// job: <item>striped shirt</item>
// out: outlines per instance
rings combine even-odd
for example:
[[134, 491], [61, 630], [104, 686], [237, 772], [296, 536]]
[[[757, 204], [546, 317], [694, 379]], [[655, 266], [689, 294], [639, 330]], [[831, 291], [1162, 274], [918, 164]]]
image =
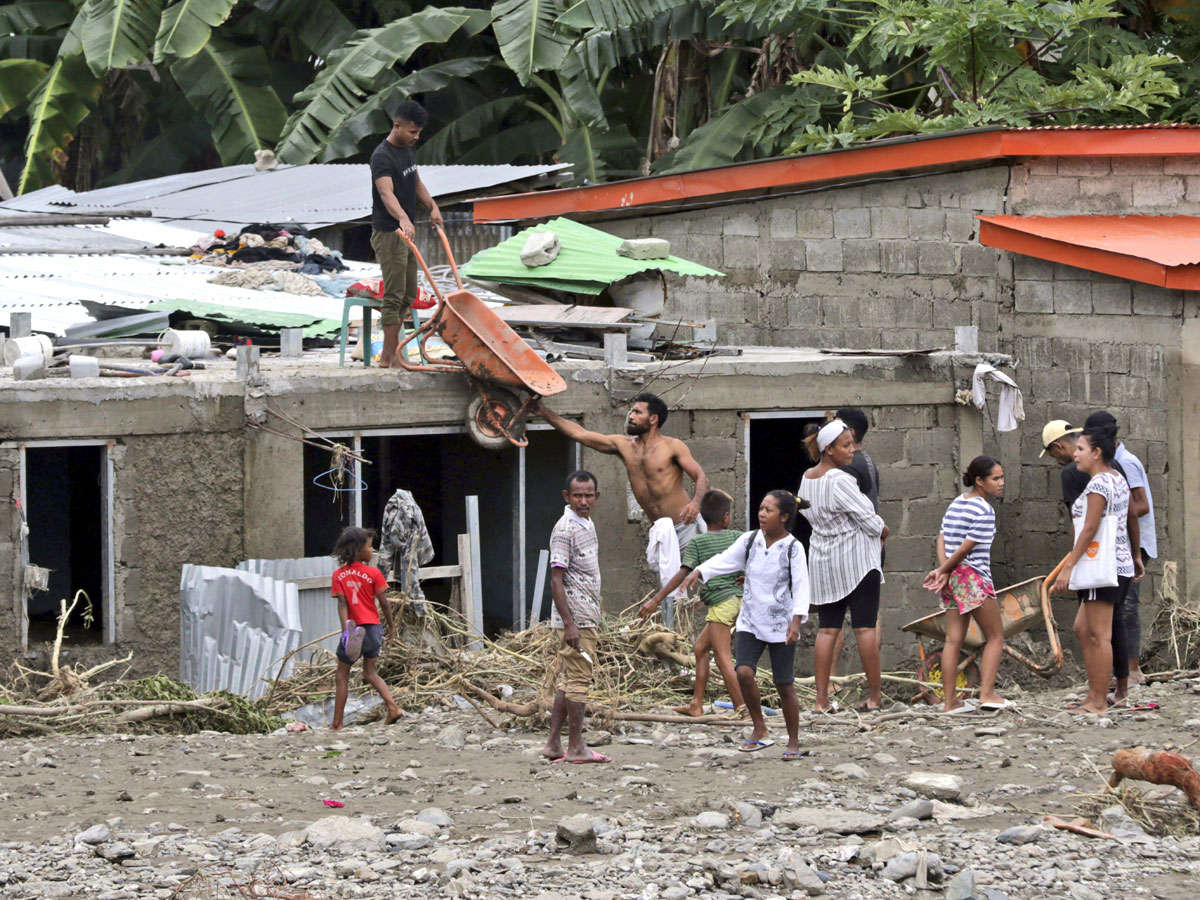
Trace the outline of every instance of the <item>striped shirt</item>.
[[801, 512], [812, 525], [808, 565], [811, 584], [811, 602], [813, 606], [836, 602], [850, 594], [868, 572], [878, 569], [882, 574], [880, 537], [885, 526], [883, 519], [875, 513], [868, 498], [861, 493], [855, 479], [840, 469], [833, 469], [816, 478], [801, 476], [798, 496], [812, 504]]
[[964, 494], [954, 499], [944, 515], [940, 529], [944, 539], [944, 549], [948, 557], [954, 554], [966, 539], [973, 541], [975, 545], [964, 559], [964, 563], [976, 571], [990, 583], [993, 579], [990, 567], [990, 550], [995, 534], [995, 515], [991, 504], [981, 497], [970, 497]]
[[[598, 560], [598, 540], [594, 523], [588, 518], [580, 517], [568, 506], [552, 530], [549, 551], [550, 567], [563, 569], [563, 586], [568, 608], [576, 626], [580, 628], [598, 628], [601, 620], [601, 575]], [[563, 629], [564, 625], [556, 604], [552, 605], [550, 623], [552, 629]]]
[[[694, 569], [726, 550], [742, 536], [732, 529], [724, 529], [719, 531], [703, 533], [693, 538], [683, 550], [681, 564], [684, 568]], [[700, 598], [706, 607], [712, 607], [732, 598], [742, 596], [742, 588], [737, 582], [737, 573], [717, 577], [704, 581], [699, 593]]]
[[1112, 472], [1104, 472], [1092, 476], [1085, 491], [1075, 501], [1072, 507], [1072, 519], [1079, 519], [1087, 515], [1088, 495], [1097, 494], [1104, 498], [1105, 506], [1102, 512], [1102, 516], [1114, 516], [1116, 520], [1115, 546], [1117, 570], [1119, 576], [1133, 576], [1135, 572], [1132, 556], [1127, 524], [1131, 496], [1128, 481]]

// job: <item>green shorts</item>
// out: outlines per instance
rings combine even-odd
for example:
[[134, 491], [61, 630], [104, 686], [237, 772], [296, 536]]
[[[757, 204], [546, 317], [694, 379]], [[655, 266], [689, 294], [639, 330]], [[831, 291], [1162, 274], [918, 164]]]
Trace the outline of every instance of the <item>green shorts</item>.
[[396, 326], [402, 324], [417, 296], [418, 286], [416, 257], [396, 231], [372, 230], [370, 244], [382, 269], [384, 293], [380, 303], [380, 321], [383, 326]]

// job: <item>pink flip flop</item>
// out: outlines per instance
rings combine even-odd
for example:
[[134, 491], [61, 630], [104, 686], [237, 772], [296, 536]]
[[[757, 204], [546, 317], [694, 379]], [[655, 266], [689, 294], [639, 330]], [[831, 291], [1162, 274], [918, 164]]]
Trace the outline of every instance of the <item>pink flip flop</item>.
[[556, 763], [567, 762], [574, 764], [589, 764], [610, 763], [611, 759], [595, 750], [591, 750], [591, 759], [577, 760], [567, 760], [565, 756], [555, 761]]

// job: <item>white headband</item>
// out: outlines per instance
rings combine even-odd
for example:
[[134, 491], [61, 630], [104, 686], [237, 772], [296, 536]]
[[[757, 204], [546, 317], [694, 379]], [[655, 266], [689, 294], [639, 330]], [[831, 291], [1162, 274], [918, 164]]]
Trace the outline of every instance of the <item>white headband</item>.
[[838, 438], [848, 427], [841, 419], [833, 419], [821, 428], [817, 435], [817, 444], [818, 452], [823, 454], [826, 448]]

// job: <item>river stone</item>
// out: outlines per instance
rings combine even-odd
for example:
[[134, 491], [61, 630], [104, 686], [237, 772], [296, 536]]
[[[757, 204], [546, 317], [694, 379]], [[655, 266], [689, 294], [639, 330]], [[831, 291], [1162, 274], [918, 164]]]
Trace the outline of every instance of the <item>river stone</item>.
[[972, 869], [964, 869], [955, 875], [950, 881], [946, 891], [945, 900], [972, 900], [975, 896], [975, 875]]
[[92, 845], [101, 844], [107, 842], [111, 836], [111, 830], [105, 823], [100, 823], [90, 827], [76, 835], [75, 840], [82, 843]]
[[440, 827], [448, 827], [453, 825], [454, 821], [443, 809], [436, 807], [430, 807], [419, 811], [415, 820]]
[[321, 848], [335, 848], [341, 852], [356, 851], [383, 851], [386, 847], [386, 837], [384, 831], [363, 818], [344, 816], [330, 816], [315, 821], [304, 830], [305, 840], [310, 846]]
[[435, 743], [440, 747], [448, 749], [461, 749], [465, 747], [466, 743], [466, 734], [464, 730], [461, 726], [455, 724], [451, 724], [442, 729], [435, 738]]
[[666, 258], [670, 256], [670, 245], [668, 240], [660, 238], [640, 238], [638, 239], [626, 239], [617, 247], [617, 254], [624, 257], [638, 260]]
[[[917, 874], [920, 863], [920, 853], [914, 850], [900, 854], [888, 861], [881, 874], [884, 878], [898, 883]], [[944, 873], [941, 859], [939, 855], [932, 853], [926, 853], [926, 872], [930, 883], [940, 883]]]
[[961, 799], [963, 784], [962, 780], [959, 776], [942, 773], [914, 772], [906, 776], [903, 781], [904, 785], [922, 796], [934, 799], [953, 802]]
[[1008, 844], [1021, 845], [1037, 841], [1046, 833], [1041, 827], [1036, 825], [1021, 825], [1007, 829], [996, 836], [995, 841]]
[[695, 827], [705, 830], [725, 830], [729, 828], [730, 822], [730, 817], [726, 814], [710, 810], [702, 812], [695, 817], [694, 821]]
[[933, 814], [933, 801], [922, 798], [909, 801], [888, 814], [888, 820], [893, 822], [901, 818], [910, 818], [918, 820], [923, 820], [931, 818]]
[[589, 816], [582, 814], [564, 818], [557, 824], [556, 837], [559, 845], [571, 853], [597, 853], [596, 835]]
[[819, 831], [846, 834], [857, 834], [881, 831], [885, 819], [878, 814], [832, 808], [794, 808], [778, 811], [772, 820], [774, 824], [793, 828], [816, 827]]

